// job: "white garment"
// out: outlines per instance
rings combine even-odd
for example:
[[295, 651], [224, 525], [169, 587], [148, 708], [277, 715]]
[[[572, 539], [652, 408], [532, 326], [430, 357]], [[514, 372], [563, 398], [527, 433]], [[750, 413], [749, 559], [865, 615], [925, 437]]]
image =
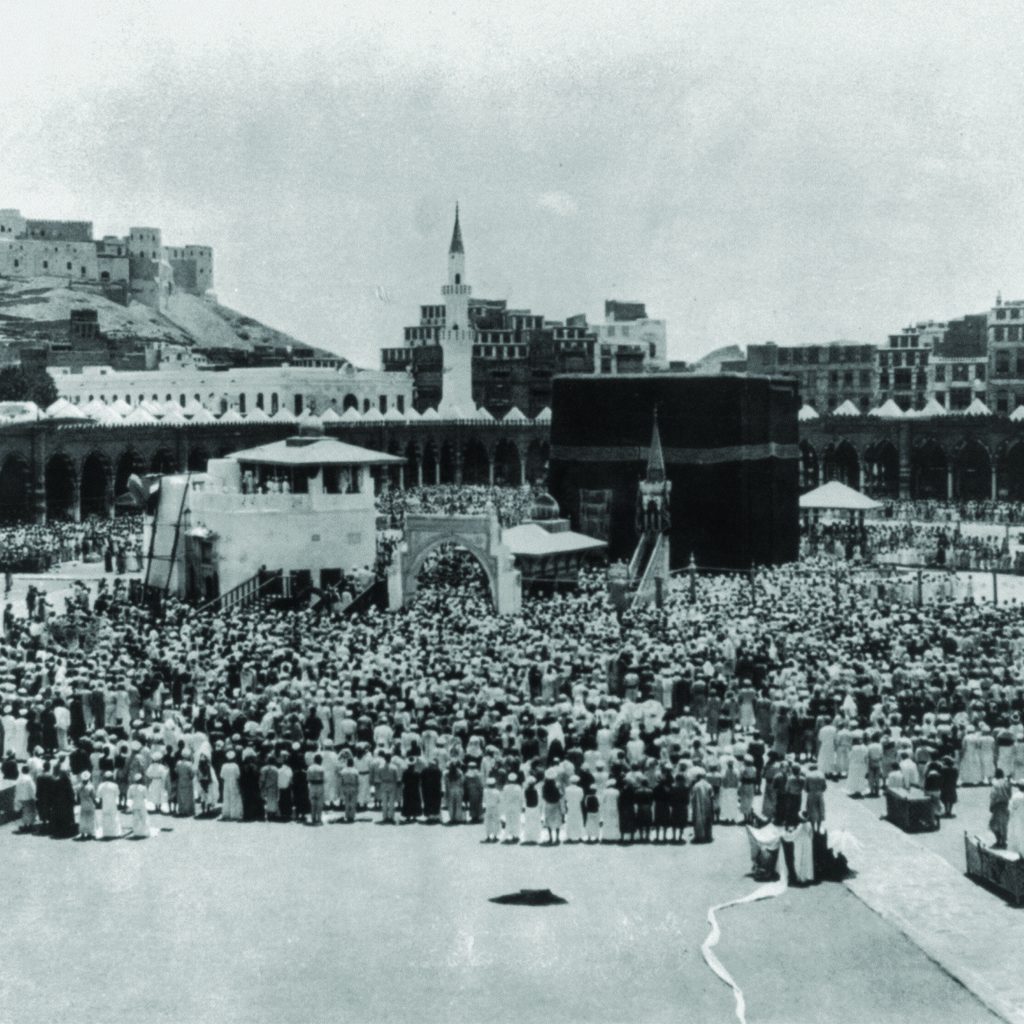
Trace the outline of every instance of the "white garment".
[[602, 793], [600, 799], [600, 811], [602, 823], [602, 839], [618, 841], [621, 837], [619, 822], [619, 812], [618, 808], [619, 792], [615, 787], [608, 787]]
[[119, 792], [117, 784], [112, 781], [105, 781], [98, 787], [97, 798], [101, 803], [102, 834], [105, 839], [120, 837], [122, 833], [118, 808]]
[[571, 784], [565, 789], [566, 813], [565, 825], [567, 841], [582, 841], [584, 825], [583, 808], [584, 790], [577, 784]]
[[849, 794], [862, 794], [867, 788], [867, 747], [862, 744], [857, 744], [851, 747], [849, 757], [849, 768], [846, 787]]
[[1017, 853], [1024, 859], [1024, 794], [1019, 790], [1014, 793], [1009, 802], [1009, 818], [1007, 834], [1007, 849]]
[[523, 804], [523, 791], [519, 783], [505, 783], [501, 793], [501, 815], [505, 820], [506, 838], [519, 838], [521, 829], [521, 811]]
[[811, 825], [807, 822], [802, 822], [793, 832], [794, 869], [798, 882], [814, 882], [813, 842]]

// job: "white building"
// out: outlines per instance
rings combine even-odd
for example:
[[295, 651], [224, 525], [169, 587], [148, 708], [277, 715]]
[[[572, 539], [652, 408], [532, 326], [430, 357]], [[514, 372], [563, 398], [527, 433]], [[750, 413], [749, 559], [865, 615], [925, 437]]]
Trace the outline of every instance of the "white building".
[[319, 435], [302, 435], [235, 453], [228, 458], [211, 460], [205, 473], [162, 477], [155, 513], [147, 525], [147, 549], [152, 552], [145, 579], [150, 586], [200, 602], [225, 597], [238, 588], [251, 584], [262, 570], [283, 572], [294, 585], [326, 586], [338, 581], [341, 573], [373, 566], [376, 558], [376, 514], [371, 466], [401, 464], [404, 460]]
[[441, 288], [445, 303], [445, 326], [440, 329], [440, 342], [443, 358], [440, 412], [448, 415], [470, 414], [477, 408], [473, 399], [472, 376], [472, 357], [476, 331], [470, 320], [469, 307], [471, 288], [465, 281], [465, 257], [457, 206], [455, 221], [448, 259], [448, 283]]
[[636, 371], [638, 359], [643, 369], [667, 369], [669, 365], [667, 349], [667, 332], [666, 321], [647, 317], [644, 303], [609, 300], [605, 304], [606, 323], [591, 325], [590, 329], [596, 334], [594, 373], [613, 374], [619, 372], [619, 362], [622, 358], [627, 372]]
[[78, 406], [97, 400], [111, 403], [120, 399], [134, 406], [144, 401], [189, 403], [197, 401], [216, 415], [233, 408], [244, 414], [259, 407], [271, 415], [283, 406], [297, 415], [305, 410], [320, 414], [330, 407], [339, 413], [353, 407], [363, 412], [373, 407], [383, 413], [392, 408], [403, 413], [412, 407], [412, 378], [409, 373], [362, 370], [348, 364], [340, 367], [292, 366], [242, 368], [223, 371], [167, 363], [163, 369], [148, 371], [116, 371], [108, 366], [85, 366], [80, 373], [63, 368], [49, 368], [60, 396]]

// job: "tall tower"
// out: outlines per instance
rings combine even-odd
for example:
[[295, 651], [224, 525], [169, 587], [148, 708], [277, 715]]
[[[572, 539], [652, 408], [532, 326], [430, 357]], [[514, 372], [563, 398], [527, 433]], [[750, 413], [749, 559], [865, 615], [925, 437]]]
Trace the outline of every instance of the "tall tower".
[[445, 326], [441, 333], [441, 344], [443, 356], [442, 395], [439, 412], [450, 415], [458, 413], [469, 416], [476, 412], [472, 394], [472, 351], [475, 331], [469, 319], [469, 300], [472, 289], [465, 282], [465, 256], [459, 219], [459, 210], [456, 204], [454, 227], [448, 257], [448, 282], [442, 288], [445, 306]]
[[637, 588], [634, 600], [636, 604], [654, 603], [661, 607], [670, 575], [670, 553], [669, 530], [671, 523], [669, 502], [672, 484], [667, 478], [658, 422], [657, 407], [655, 406], [645, 477], [638, 485], [638, 506], [637, 510], [639, 541], [630, 566], [630, 575]]

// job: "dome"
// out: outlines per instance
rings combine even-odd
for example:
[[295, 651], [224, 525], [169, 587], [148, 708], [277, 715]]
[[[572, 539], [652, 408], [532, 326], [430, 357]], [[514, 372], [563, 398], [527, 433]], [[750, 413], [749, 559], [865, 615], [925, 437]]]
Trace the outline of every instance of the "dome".
[[561, 517], [560, 508], [556, 500], [548, 492], [543, 492], [535, 496], [531, 506], [529, 518], [536, 521], [554, 520]]

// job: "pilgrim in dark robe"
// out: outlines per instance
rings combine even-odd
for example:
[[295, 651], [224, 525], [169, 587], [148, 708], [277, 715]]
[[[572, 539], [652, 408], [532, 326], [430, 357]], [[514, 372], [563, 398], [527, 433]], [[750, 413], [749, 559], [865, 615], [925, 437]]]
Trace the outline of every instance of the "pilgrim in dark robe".
[[435, 760], [423, 767], [420, 777], [420, 787], [422, 795], [424, 813], [429, 821], [440, 820], [442, 796], [442, 774]]
[[[195, 769], [191, 761], [183, 756], [176, 764], [174, 770], [177, 801], [177, 816], [193, 817], [195, 813]], [[243, 770], [242, 786], [243, 806], [245, 797], [244, 782], [244, 768]]]
[[402, 816], [407, 820], [417, 819], [423, 812], [420, 787], [420, 773], [415, 763], [410, 763], [405, 770], [402, 777]]
[[67, 839], [78, 835], [78, 827], [75, 818], [75, 792], [69, 773], [63, 769], [58, 769], [53, 780], [51, 803], [51, 825], [50, 834], [55, 838]]
[[260, 791], [260, 770], [254, 757], [248, 757], [243, 761], [240, 781], [243, 809], [243, 821], [255, 821], [263, 819], [263, 804]]

